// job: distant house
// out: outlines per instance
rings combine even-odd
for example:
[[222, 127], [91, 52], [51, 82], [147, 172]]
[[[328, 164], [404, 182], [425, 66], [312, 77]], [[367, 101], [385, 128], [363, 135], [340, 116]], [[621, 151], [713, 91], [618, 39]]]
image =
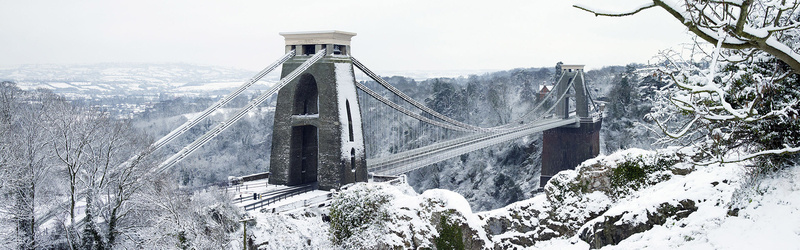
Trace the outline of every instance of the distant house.
[[541, 100], [542, 99], [551, 91], [554, 86], [552, 85], [540, 85], [539, 90], [538, 98]]

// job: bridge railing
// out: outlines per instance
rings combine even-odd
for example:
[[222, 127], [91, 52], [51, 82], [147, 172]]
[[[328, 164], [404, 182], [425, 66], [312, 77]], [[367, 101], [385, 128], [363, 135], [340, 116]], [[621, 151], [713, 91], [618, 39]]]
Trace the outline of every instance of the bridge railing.
[[257, 202], [243, 206], [246, 211], [258, 209], [278, 202], [294, 196], [315, 190], [316, 186], [314, 183], [309, 185], [305, 185], [295, 189], [286, 190], [282, 191], [272, 194], [267, 194], [270, 196]]

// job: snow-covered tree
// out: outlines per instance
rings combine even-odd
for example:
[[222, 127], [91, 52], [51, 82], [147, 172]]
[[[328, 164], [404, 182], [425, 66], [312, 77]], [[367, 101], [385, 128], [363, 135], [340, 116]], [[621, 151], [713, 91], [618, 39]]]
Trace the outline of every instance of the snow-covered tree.
[[148, 137], [131, 126], [129, 122], [111, 118], [109, 114], [71, 103], [47, 90], [23, 91], [10, 82], [3, 82], [0, 88], [0, 185], [0, 248], [10, 247], [25, 249], [79, 247], [96, 249], [114, 247], [116, 238], [136, 225], [128, 219], [128, 214], [133, 214], [139, 207], [129, 205], [145, 182], [141, 178], [153, 163], [145, 158], [150, 152], [145, 149], [149, 143]]
[[[682, 23], [693, 33], [710, 44], [696, 43], [688, 56], [672, 51], [661, 53], [660, 71], [665, 79], [672, 84], [661, 91], [671, 105], [657, 104], [652, 116], [670, 138], [698, 146], [699, 153], [695, 159], [703, 163], [732, 162], [758, 158], [764, 166], [778, 166], [796, 152], [800, 152], [800, 144], [796, 140], [800, 126], [797, 118], [800, 107], [800, 93], [796, 90], [800, 82], [800, 56], [797, 52], [800, 48], [800, 20], [799, 1], [738, 0], [734, 1], [664, 0], [652, 0], [630, 11], [616, 12], [598, 11], [591, 7], [579, 5], [575, 7], [603, 16], [627, 16], [652, 7], [661, 7]], [[672, 125], [677, 123], [681, 125], [676, 129]]]
[[13, 83], [3, 82], [0, 86], [0, 148], [3, 152], [0, 156], [0, 178], [2, 182], [0, 190], [5, 197], [10, 197], [9, 201], [0, 206], [0, 212], [3, 218], [8, 218], [13, 225], [14, 231], [10, 236], [3, 237], [2, 243], [15, 246], [20, 249], [33, 249], [45, 246], [37, 242], [36, 233], [35, 209], [44, 199], [36, 196], [41, 195], [50, 173], [50, 166], [47, 161], [49, 153], [47, 146], [48, 136], [43, 115], [50, 106], [50, 99], [54, 98], [53, 94], [43, 93], [36, 95], [29, 95], [19, 90]]
[[647, 116], [650, 112], [657, 97], [656, 93], [659, 88], [663, 87], [665, 83], [652, 75], [652, 70], [641, 65], [629, 64], [611, 80], [611, 86], [603, 100], [607, 102], [605, 109], [606, 118], [601, 131], [603, 146], [606, 152], [611, 153], [617, 150], [631, 148], [641, 148], [648, 149], [653, 147], [661, 133], [656, 132], [655, 125]]
[[211, 189], [193, 193], [187, 190], [181, 190], [176, 181], [164, 176], [157, 176], [148, 181], [148, 185], [143, 186], [142, 192], [131, 202], [139, 208], [132, 217], [142, 225], [126, 231], [126, 237], [120, 240], [120, 248], [171, 249], [231, 249], [232, 243], [240, 241], [239, 234], [231, 234], [242, 226], [238, 221], [242, 217], [240, 210], [231, 203], [229, 198], [221, 194], [221, 190]]
[[[131, 126], [129, 121], [121, 121], [104, 117], [94, 122], [100, 123], [100, 131], [91, 146], [91, 156], [83, 179], [86, 187], [86, 216], [84, 230], [94, 236], [91, 245], [114, 247], [117, 237], [132, 223], [126, 223], [126, 218], [130, 211], [137, 209], [130, 205], [131, 201], [146, 183], [141, 178], [155, 165], [150, 159], [146, 158], [151, 152], [146, 148], [150, 143], [148, 137], [144, 136]], [[99, 217], [102, 224], [97, 226], [89, 215]], [[87, 242], [86, 234], [83, 241]], [[98, 237], [102, 231], [102, 237]]]
[[90, 113], [81, 107], [65, 104], [63, 105], [57, 105], [52, 111], [44, 113], [53, 121], [53, 126], [48, 128], [53, 132], [53, 142], [51, 146], [56, 158], [65, 168], [68, 181], [70, 198], [69, 207], [70, 225], [75, 225], [76, 210], [76, 205], [80, 199], [81, 174], [85, 166], [89, 164], [90, 156], [90, 144], [96, 137], [99, 132], [99, 123], [93, 121], [97, 119], [97, 114]]

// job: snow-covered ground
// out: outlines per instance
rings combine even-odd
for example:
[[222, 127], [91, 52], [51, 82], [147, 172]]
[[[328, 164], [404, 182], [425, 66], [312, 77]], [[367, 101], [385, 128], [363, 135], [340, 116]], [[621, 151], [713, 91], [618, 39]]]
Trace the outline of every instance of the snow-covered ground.
[[[585, 223], [579, 232], [597, 223], [601, 223], [611, 217], [622, 215], [622, 219], [614, 224], [619, 225], [638, 220], [642, 224], [649, 213], [653, 213], [660, 204], [667, 203], [674, 204], [686, 199], [695, 201], [697, 209], [685, 218], [679, 219], [670, 218], [662, 225], [655, 225], [652, 229], [633, 235], [616, 245], [608, 245], [602, 249], [800, 249], [800, 184], [796, 181], [800, 176], [800, 167], [792, 167], [777, 173], [758, 182], [754, 182], [747, 176], [745, 164], [734, 164], [703, 166], [694, 166], [695, 170], [686, 176], [674, 175], [668, 180], [635, 192], [625, 198], [611, 204], [609, 209], [600, 216]], [[576, 235], [569, 238], [560, 238], [536, 243], [533, 249], [588, 249], [589, 245]], [[501, 213], [506, 210], [528, 204], [532, 200], [547, 201], [539, 197], [487, 213]], [[591, 165], [596, 160], [608, 160], [602, 156], [585, 162], [582, 166]], [[602, 205], [608, 201], [604, 199], [594, 199]], [[618, 153], [608, 158], [621, 155]]]
[[[667, 221], [664, 225], [658, 225], [647, 231], [633, 235], [616, 246], [607, 246], [601, 249], [800, 249], [800, 182], [800, 167], [792, 167], [762, 181], [759, 185], [752, 187], [741, 187], [746, 180], [742, 164], [730, 164], [725, 166], [714, 166], [702, 167], [684, 177], [679, 177], [642, 190], [631, 197], [614, 205], [607, 213], [619, 213], [645, 209], [665, 200], [694, 199], [701, 201], [697, 203], [697, 211], [683, 219]], [[575, 237], [539, 242], [534, 249], [589, 249], [589, 244]], [[737, 216], [728, 215], [729, 205], [740, 206]]]
[[250, 181], [226, 187], [225, 192], [233, 198], [236, 205], [243, 209], [247, 206], [249, 207], [256, 206], [255, 211], [251, 211], [250, 214], [259, 213], [262, 209], [266, 212], [273, 213], [277, 212], [280, 213], [314, 205], [318, 205], [328, 200], [330, 196], [330, 192], [321, 190], [314, 190], [291, 195], [269, 204], [262, 204], [264, 199], [268, 199], [272, 195], [279, 192], [295, 189], [298, 187], [279, 185], [272, 185], [268, 184], [268, 179], [260, 179], [258, 180]]
[[[611, 199], [599, 191], [587, 194], [582, 205], [588, 212], [608, 207], [600, 215], [583, 223], [577, 233], [617, 215], [622, 217], [615, 225], [645, 223], [648, 213], [655, 213], [657, 207], [664, 203], [673, 204], [686, 200], [694, 201], [697, 209], [683, 218], [670, 217], [663, 223], [643, 232], [631, 235], [616, 245], [606, 245], [604, 249], [800, 249], [800, 167], [791, 167], [755, 181], [748, 176], [745, 164], [734, 164], [703, 166], [692, 166], [687, 163], [678, 163], [679, 167], [695, 168], [691, 173], [684, 175], [674, 174], [670, 179], [631, 193], [621, 199]], [[502, 243], [504, 237], [492, 236], [488, 229], [486, 218], [513, 217], [522, 211], [545, 210], [551, 205], [544, 194], [495, 210], [477, 213], [473, 213], [465, 199], [456, 193], [444, 190], [429, 190], [419, 195], [406, 185], [394, 186], [385, 184], [365, 183], [362, 188], [371, 188], [392, 198], [386, 207], [391, 214], [386, 226], [373, 228], [367, 235], [374, 237], [373, 241], [399, 245], [411, 238], [433, 238], [438, 236], [436, 222], [429, 219], [438, 211], [454, 210], [461, 214], [462, 222], [474, 230], [473, 239], [485, 242], [484, 247], [491, 248]], [[290, 246], [312, 248], [331, 248], [329, 224], [322, 221], [322, 215], [330, 212], [323, 208], [314, 208], [287, 214], [276, 215], [256, 213], [257, 225], [254, 229], [257, 239], [271, 242], [269, 249]], [[589, 249], [590, 245], [579, 237], [579, 233], [567, 237], [555, 237], [549, 240], [535, 242], [531, 249]], [[617, 162], [621, 159], [651, 154], [652, 151], [628, 150], [590, 160], [581, 166], [587, 166], [600, 162]], [[546, 217], [554, 214], [541, 213], [538, 218], [531, 218], [525, 223], [545, 223]], [[571, 213], [565, 209], [557, 208], [556, 213]], [[577, 171], [561, 172], [569, 176]], [[510, 231], [505, 234], [516, 234]]]
[[[800, 182], [800, 167], [793, 167], [783, 171], [753, 187], [741, 186], [745, 180], [742, 165], [732, 164], [720, 167], [716, 166], [707, 167], [685, 177], [656, 186], [638, 194], [641, 198], [633, 200], [628, 206], [637, 206], [636, 200], [653, 200], [647, 197], [685, 197], [710, 201], [698, 203], [698, 210], [682, 220], [656, 227], [646, 232], [633, 236], [619, 245], [607, 249], [673, 249], [677, 248], [694, 249], [800, 249]], [[731, 210], [741, 206], [738, 211], [738, 216], [729, 216], [727, 204], [732, 205]], [[714, 187], [714, 181], [721, 181]], [[730, 184], [725, 184], [723, 180], [728, 180]]]

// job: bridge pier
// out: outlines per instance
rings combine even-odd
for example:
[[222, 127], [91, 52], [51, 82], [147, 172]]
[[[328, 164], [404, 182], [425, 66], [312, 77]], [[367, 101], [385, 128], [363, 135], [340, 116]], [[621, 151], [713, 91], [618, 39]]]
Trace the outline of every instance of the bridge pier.
[[347, 183], [367, 181], [367, 174], [361, 118], [356, 89], [352, 62], [349, 56], [351, 38], [355, 33], [336, 31], [281, 33], [285, 38], [287, 51], [293, 50], [297, 51], [297, 56], [282, 65], [282, 79], [315, 53], [325, 48], [325, 56], [309, 68], [304, 73], [281, 89], [278, 94], [274, 123], [269, 183], [279, 185], [299, 185], [317, 182], [320, 190], [337, 189]]
[[[568, 85], [572, 84], [573, 94], [566, 94], [570, 97], [574, 97], [573, 103], [575, 107], [574, 114], [581, 118], [579, 127], [560, 127], [544, 131], [543, 136], [541, 175], [540, 180], [540, 186], [543, 187], [551, 177], [563, 170], [573, 169], [586, 160], [596, 157], [599, 153], [600, 148], [599, 141], [599, 134], [602, 124], [602, 116], [589, 116], [589, 97], [587, 93], [583, 75], [583, 65], [563, 65], [557, 89], [557, 97], [569, 90]], [[566, 118], [572, 115], [569, 98], [564, 98], [564, 100], [556, 104], [556, 116]]]
[[602, 118], [595, 121], [591, 121], [581, 122], [579, 128], [561, 127], [548, 130], [543, 132], [542, 162], [540, 182], [542, 188], [552, 176], [563, 170], [573, 169], [586, 160], [596, 157], [599, 153], [599, 133], [602, 123]]

